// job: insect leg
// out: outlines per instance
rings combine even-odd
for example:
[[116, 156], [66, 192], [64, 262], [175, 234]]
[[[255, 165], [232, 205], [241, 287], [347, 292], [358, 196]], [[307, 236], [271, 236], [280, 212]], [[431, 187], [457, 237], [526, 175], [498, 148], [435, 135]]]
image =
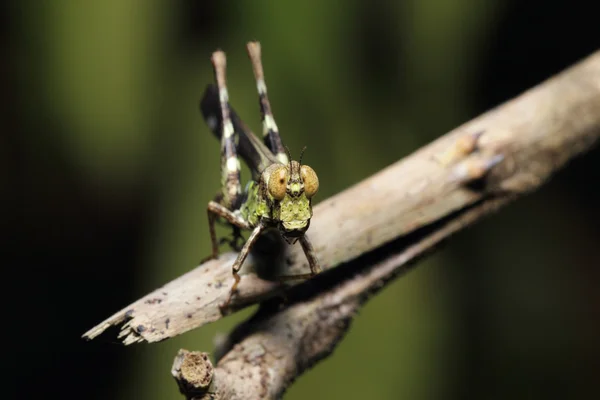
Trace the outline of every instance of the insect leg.
[[307, 258], [311, 271], [310, 273], [304, 274], [281, 276], [277, 278], [282, 281], [307, 279], [312, 277], [316, 275], [321, 272], [321, 268], [313, 247], [308, 238], [306, 234], [305, 234], [299, 238], [300, 243]]
[[313, 247], [306, 234], [305, 234], [299, 238], [300, 243], [306, 256], [308, 260], [311, 271], [311, 277], [321, 272], [321, 268]]
[[282, 164], [286, 164], [289, 162], [286, 151], [283, 145], [280, 137], [278, 128], [275, 122], [268, 97], [261, 57], [261, 47], [259, 42], [249, 42], [247, 45], [248, 54], [251, 61], [256, 82], [260, 105], [263, 125], [263, 139], [265, 144]]
[[223, 195], [222, 203], [227, 209], [232, 209], [241, 193], [240, 174], [240, 163], [237, 154], [234, 133], [234, 128], [230, 116], [230, 110], [228, 102], [228, 93], [226, 83], [226, 57], [224, 52], [220, 51], [215, 51], [211, 58], [212, 63], [219, 93], [220, 110], [222, 119], [221, 150], [221, 179]]
[[254, 229], [238, 255], [232, 266], [232, 273], [234, 277], [235, 281], [230, 290], [229, 295], [225, 303], [220, 306], [221, 312], [228, 307], [231, 300], [235, 292], [240, 281], [240, 276], [238, 273], [241, 268], [251, 249], [265, 228], [265, 226], [260, 222]]
[[216, 236], [215, 225], [217, 218], [221, 217], [235, 227], [243, 229], [250, 230], [251, 228], [247, 222], [222, 205], [214, 201], [210, 201], [207, 208], [208, 221], [212, 247], [212, 253], [210, 258], [214, 259], [218, 257], [218, 249], [219, 243]]

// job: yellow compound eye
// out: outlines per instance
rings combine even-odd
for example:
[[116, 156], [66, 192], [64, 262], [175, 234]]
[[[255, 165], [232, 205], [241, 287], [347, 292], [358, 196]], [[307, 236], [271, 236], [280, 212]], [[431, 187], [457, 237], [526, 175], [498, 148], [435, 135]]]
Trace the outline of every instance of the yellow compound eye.
[[310, 198], [316, 194], [318, 190], [319, 186], [319, 181], [317, 176], [314, 170], [310, 167], [306, 165], [302, 165], [301, 170], [301, 176], [304, 183], [304, 188], [307, 198]]
[[282, 166], [278, 168], [270, 175], [268, 185], [268, 190], [271, 196], [278, 201], [282, 200], [285, 196], [287, 188], [288, 175], [286, 167]]

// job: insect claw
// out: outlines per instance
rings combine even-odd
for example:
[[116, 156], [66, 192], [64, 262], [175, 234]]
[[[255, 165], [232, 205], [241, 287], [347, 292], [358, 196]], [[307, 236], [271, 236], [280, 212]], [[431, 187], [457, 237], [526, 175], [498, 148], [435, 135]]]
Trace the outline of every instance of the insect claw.
[[234, 293], [232, 292], [230, 292], [228, 297], [226, 301], [225, 302], [218, 305], [219, 310], [221, 315], [225, 317], [228, 313], [227, 312], [232, 297]]

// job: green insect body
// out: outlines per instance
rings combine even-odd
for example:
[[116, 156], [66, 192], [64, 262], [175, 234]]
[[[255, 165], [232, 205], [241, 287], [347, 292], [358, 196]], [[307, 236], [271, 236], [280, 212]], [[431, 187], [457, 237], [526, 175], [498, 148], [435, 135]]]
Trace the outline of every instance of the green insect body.
[[[306, 235], [312, 216], [312, 198], [318, 190], [319, 180], [314, 170], [300, 161], [291, 160], [281, 141], [267, 95], [260, 55], [260, 46], [258, 42], [250, 42], [247, 46], [257, 84], [263, 123], [263, 141], [257, 138], [243, 123], [229, 104], [225, 75], [226, 60], [223, 51], [213, 53], [212, 59], [217, 85], [209, 85], [201, 102], [201, 110], [208, 125], [221, 142], [221, 163], [222, 191], [208, 206], [209, 226], [212, 244], [212, 258], [218, 257], [218, 243], [214, 227], [217, 220], [222, 220], [234, 227], [234, 235], [241, 229], [252, 231], [232, 266], [232, 273], [235, 280], [227, 300], [221, 307], [222, 311], [228, 306], [240, 280], [239, 271], [251, 248], [264, 230], [274, 228], [278, 230], [287, 243], [293, 244], [299, 241], [309, 262], [311, 273], [307, 274], [279, 277], [283, 279], [304, 279], [319, 273], [320, 267], [311, 244]], [[253, 178], [242, 193], [240, 183], [240, 166], [238, 154], [250, 168]]]
[[247, 221], [251, 227], [255, 227], [262, 218], [272, 218], [270, 211], [271, 209], [267, 199], [264, 199], [260, 192], [260, 184], [254, 181], [250, 181], [246, 188], [247, 199], [240, 207], [240, 216]]

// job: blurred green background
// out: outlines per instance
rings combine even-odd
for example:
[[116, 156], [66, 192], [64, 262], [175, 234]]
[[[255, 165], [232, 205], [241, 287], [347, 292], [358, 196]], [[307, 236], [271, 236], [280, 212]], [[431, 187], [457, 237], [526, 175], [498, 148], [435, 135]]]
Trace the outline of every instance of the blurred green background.
[[[219, 146], [200, 117], [197, 105], [206, 84], [213, 80], [209, 56], [215, 48], [226, 50], [231, 101], [248, 124], [260, 132], [260, 120], [252, 72], [244, 50], [247, 40], [260, 39], [271, 101], [284, 140], [295, 155], [306, 145], [305, 161], [319, 173], [321, 184], [317, 202], [372, 174], [470, 118], [536, 84], [597, 49], [600, 37], [594, 11], [566, 1], [432, 0], [381, 1], [221, 2], [146, 0], [89, 2], [75, 1], [8, 2], [1, 6], [0, 51], [0, 83], [3, 113], [0, 129], [0, 177], [2, 185], [2, 246], [5, 293], [9, 295], [4, 327], [11, 337], [3, 343], [10, 356], [3, 364], [4, 395], [11, 398], [57, 395], [61, 398], [124, 399], [182, 399], [169, 371], [178, 348], [212, 351], [215, 333], [226, 332], [251, 313], [252, 309], [163, 343], [126, 347], [104, 342], [84, 343], [80, 334], [139, 297], [194, 267], [210, 251], [205, 206], [219, 188]], [[333, 355], [299, 378], [286, 395], [286, 399], [593, 398], [600, 394], [597, 383], [600, 361], [599, 225], [600, 167], [598, 150], [575, 162], [546, 187], [453, 238], [445, 247], [368, 302]]]

